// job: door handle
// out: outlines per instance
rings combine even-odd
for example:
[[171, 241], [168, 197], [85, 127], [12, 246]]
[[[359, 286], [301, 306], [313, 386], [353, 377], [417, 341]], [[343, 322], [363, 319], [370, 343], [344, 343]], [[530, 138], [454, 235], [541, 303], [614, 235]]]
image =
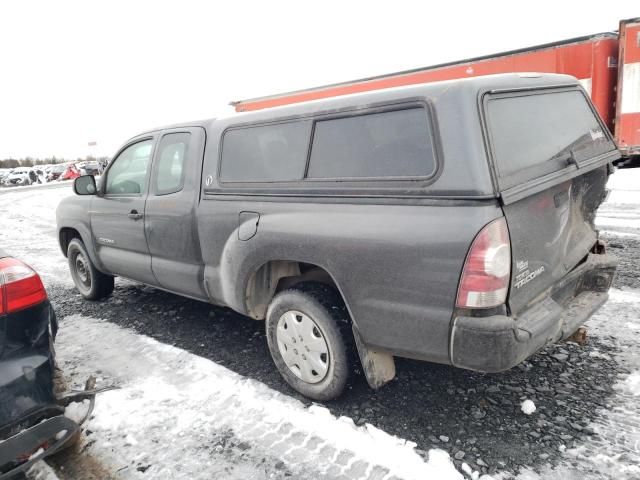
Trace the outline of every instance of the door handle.
[[129, 218], [134, 220], [138, 220], [143, 218], [144, 215], [140, 213], [138, 213], [138, 211], [134, 209], [135, 210], [131, 210], [131, 211], [128, 215]]

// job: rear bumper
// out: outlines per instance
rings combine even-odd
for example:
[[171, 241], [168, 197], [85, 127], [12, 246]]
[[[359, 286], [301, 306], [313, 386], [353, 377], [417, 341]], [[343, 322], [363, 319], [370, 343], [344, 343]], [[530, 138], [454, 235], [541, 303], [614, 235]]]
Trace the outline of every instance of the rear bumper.
[[36, 462], [56, 453], [64, 447], [79, 429], [79, 425], [61, 413], [55, 416], [47, 418], [36, 425], [24, 430], [2, 442], [0, 449], [0, 480], [16, 478], [17, 474], [25, 472]]
[[608, 292], [614, 277], [617, 265], [615, 257], [605, 254], [590, 254], [585, 262], [574, 269], [541, 300], [516, 317], [497, 315], [486, 317], [458, 316], [454, 321], [452, 331], [450, 349], [451, 363], [457, 367], [487, 372], [497, 372], [506, 370], [520, 363], [546, 345], [569, 337], [608, 299]]

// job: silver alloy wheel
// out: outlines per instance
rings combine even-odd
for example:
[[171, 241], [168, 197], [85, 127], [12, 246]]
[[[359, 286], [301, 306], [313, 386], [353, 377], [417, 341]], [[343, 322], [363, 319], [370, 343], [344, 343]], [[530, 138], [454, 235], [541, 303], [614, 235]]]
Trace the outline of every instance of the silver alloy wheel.
[[276, 329], [276, 338], [280, 353], [286, 365], [297, 377], [306, 382], [312, 384], [322, 381], [326, 376], [329, 369], [331, 358], [329, 347], [320, 328], [309, 316], [297, 311], [286, 311], [279, 319]]

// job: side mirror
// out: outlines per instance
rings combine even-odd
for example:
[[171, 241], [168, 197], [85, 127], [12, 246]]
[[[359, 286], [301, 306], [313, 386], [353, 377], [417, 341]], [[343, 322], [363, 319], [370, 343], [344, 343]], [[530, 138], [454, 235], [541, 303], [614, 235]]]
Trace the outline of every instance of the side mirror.
[[95, 179], [92, 175], [82, 175], [84, 176], [77, 177], [74, 181], [73, 187], [74, 191], [77, 195], [94, 195], [97, 193], [97, 189]]

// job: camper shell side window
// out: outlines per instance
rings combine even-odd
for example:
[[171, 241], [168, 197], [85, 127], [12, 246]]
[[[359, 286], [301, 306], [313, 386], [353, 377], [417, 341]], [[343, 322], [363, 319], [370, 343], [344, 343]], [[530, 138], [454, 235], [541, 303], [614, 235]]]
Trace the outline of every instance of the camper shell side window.
[[282, 121], [228, 127], [222, 134], [218, 168], [218, 177], [221, 185], [228, 187], [262, 184], [285, 187], [312, 184], [321, 187], [329, 182], [352, 183], [359, 187], [364, 182], [398, 181], [403, 183], [430, 180], [436, 175], [439, 164], [431, 110], [423, 103], [411, 102], [334, 114], [323, 114]]

